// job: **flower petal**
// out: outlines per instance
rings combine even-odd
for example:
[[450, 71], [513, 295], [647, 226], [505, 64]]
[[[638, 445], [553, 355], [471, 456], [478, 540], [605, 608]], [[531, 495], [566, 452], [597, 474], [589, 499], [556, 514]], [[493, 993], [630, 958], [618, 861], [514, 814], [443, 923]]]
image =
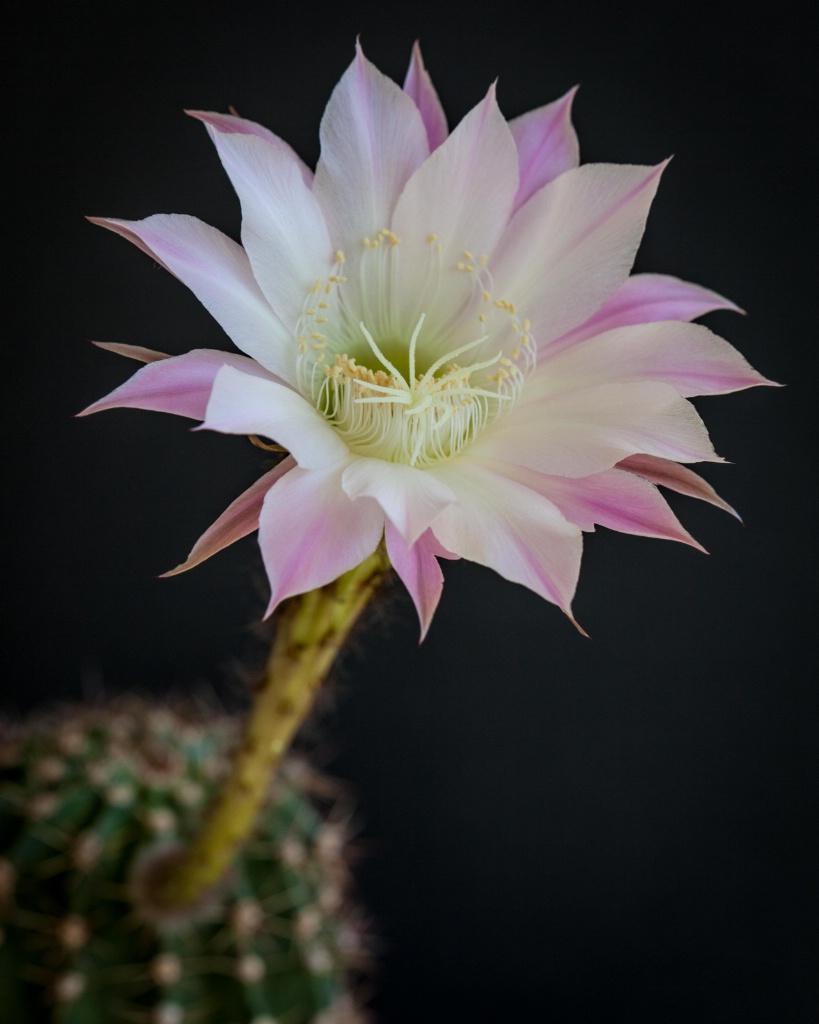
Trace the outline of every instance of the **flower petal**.
[[231, 504], [198, 540], [185, 561], [173, 569], [163, 574], [162, 578], [176, 575], [189, 570], [258, 528], [260, 514], [264, 498], [272, 486], [286, 473], [295, 467], [296, 463], [292, 456], [287, 456], [275, 467], [261, 477], [238, 497]]
[[376, 499], [408, 544], [413, 545], [442, 509], [456, 499], [456, 495], [445, 483], [428, 473], [409, 465], [372, 458], [360, 458], [354, 460], [343, 473], [342, 484], [345, 491], [351, 499], [367, 496]]
[[717, 494], [713, 487], [697, 474], [686, 467], [674, 462], [648, 455], [633, 455], [618, 463], [618, 468], [635, 474], [652, 483], [660, 485], [685, 495], [705, 501], [728, 512], [741, 521], [739, 514]]
[[683, 462], [723, 461], [714, 451], [703, 423], [694, 408], [668, 385], [654, 381], [603, 385], [555, 395], [547, 402], [527, 401], [527, 391], [515, 408], [499, 418], [471, 446], [469, 453], [527, 467], [549, 475], [583, 477], [609, 469], [629, 455], [644, 453]]
[[286, 350], [282, 355], [292, 366], [298, 352], [294, 331], [306, 297], [317, 277], [325, 273], [332, 263], [330, 239], [319, 205], [302, 177], [297, 164], [286, 154], [265, 140], [251, 135], [227, 134], [208, 128], [224, 167], [240, 199], [242, 210], [242, 240], [256, 278], [265, 296], [286, 327], [283, 344]]
[[[497, 106], [493, 86], [484, 101], [475, 107], [412, 177], [398, 200], [391, 228], [401, 241], [394, 251], [399, 263], [401, 290], [392, 297], [399, 321], [410, 332], [423, 312], [438, 328], [441, 345], [452, 347], [447, 325], [452, 315], [459, 315], [465, 301], [475, 293], [475, 275], [462, 271], [472, 260], [492, 252], [506, 227], [518, 185], [517, 154], [509, 128]], [[409, 257], [426, 249], [429, 258]]]
[[644, 228], [648, 212], [665, 163], [653, 168], [627, 165], [589, 164], [564, 173], [534, 194], [515, 214], [492, 262], [496, 297], [513, 303], [530, 322], [539, 348], [588, 319], [628, 277]]
[[[462, 250], [469, 249], [478, 254], [492, 252], [507, 225], [518, 183], [517, 154], [509, 128], [498, 107], [493, 86], [483, 101], [471, 110], [446, 140], [412, 176], [397, 203], [392, 225], [398, 237], [422, 245], [431, 234], [442, 244], [442, 264], [463, 260]], [[428, 271], [425, 262], [419, 261], [423, 275]]]
[[520, 583], [558, 606], [571, 616], [570, 606], [578, 578], [582, 548], [582, 535], [578, 527], [568, 522], [554, 505], [528, 488], [475, 463], [459, 460], [457, 464], [433, 471], [458, 494], [458, 501], [445, 508], [435, 520], [433, 531], [438, 541], [455, 554], [491, 568], [510, 581]]
[[429, 74], [424, 65], [419, 44], [416, 40], [413, 46], [411, 58], [403, 89], [414, 101], [420, 113], [427, 135], [430, 153], [434, 151], [448, 136], [448, 125], [444, 111]]
[[275, 374], [289, 381], [294, 361], [284, 347], [290, 339], [265, 299], [253, 274], [246, 254], [242, 247], [214, 228], [192, 217], [183, 215], [155, 215], [140, 221], [128, 221], [88, 217], [92, 222], [115, 232], [131, 241], [187, 285], [240, 349]]
[[654, 486], [632, 474], [615, 469], [581, 478], [569, 478], [543, 475], [518, 467], [504, 467], [500, 471], [542, 495], [555, 505], [567, 519], [585, 531], [593, 531], [596, 524], [621, 532], [641, 536], [672, 540], [688, 544], [702, 551], [706, 550], [687, 532]]
[[555, 351], [616, 327], [666, 320], [691, 321], [713, 310], [723, 309], [743, 312], [734, 303], [714, 292], [695, 284], [666, 275], [652, 274], [637, 274], [629, 277], [596, 313], [584, 323], [551, 343], [549, 349]]
[[406, 182], [429, 154], [426, 131], [418, 109], [411, 98], [367, 60], [357, 44], [356, 57], [333, 91], [321, 122], [321, 155], [316, 172], [314, 191], [327, 219], [334, 245], [351, 250], [360, 246], [362, 239], [388, 227], [396, 201]]
[[346, 465], [350, 457], [348, 448], [323, 416], [299, 394], [276, 382], [253, 377], [226, 365], [216, 375], [204, 422], [200, 428], [239, 434], [258, 434], [271, 438], [293, 454], [301, 467], [322, 468], [342, 462]]
[[110, 343], [93, 341], [92, 344], [101, 349], [130, 358], [143, 363], [149, 363], [166, 359], [172, 358], [171, 354], [149, 349], [144, 347], [118, 343]]
[[112, 408], [134, 408], [171, 413], [203, 420], [216, 376], [223, 367], [231, 367], [236, 372], [273, 383], [272, 377], [253, 360], [237, 354], [202, 349], [192, 351], [181, 356], [161, 358], [148, 363], [122, 385], [78, 414], [82, 416]]
[[518, 149], [520, 182], [513, 209], [518, 209], [538, 190], [564, 172], [577, 167], [579, 163], [579, 146], [576, 133], [571, 122], [571, 106], [578, 87], [574, 87], [560, 99], [511, 120], [509, 126]]
[[255, 122], [235, 116], [213, 112], [186, 109], [185, 113], [224, 134], [234, 134], [253, 135], [265, 140], [284, 153], [297, 164], [303, 179], [308, 188], [312, 187], [313, 173], [310, 169], [301, 159], [292, 147], [269, 129]]
[[385, 527], [385, 538], [387, 553], [393, 567], [409, 592], [417, 611], [421, 627], [421, 642], [425, 638], [442, 592], [444, 579], [436, 557], [452, 557], [440, 545], [431, 530], [425, 531], [413, 545], [409, 546], [393, 524], [387, 520]]
[[285, 475], [267, 494], [262, 509], [259, 526], [259, 542], [271, 588], [271, 599], [265, 615], [270, 615], [281, 601], [288, 597], [325, 585], [359, 564], [376, 549], [384, 529], [384, 514], [374, 500], [366, 498], [352, 502], [341, 487], [341, 471], [338, 467], [317, 471], [297, 467]]
[[727, 393], [758, 385], [772, 383], [752, 368], [736, 349], [702, 325], [675, 321], [660, 321], [617, 328], [576, 343], [552, 356], [551, 349], [541, 352], [538, 369], [529, 383], [545, 396], [556, 391], [566, 391], [598, 384], [647, 380], [662, 381], [672, 386], [684, 397], [697, 395]]

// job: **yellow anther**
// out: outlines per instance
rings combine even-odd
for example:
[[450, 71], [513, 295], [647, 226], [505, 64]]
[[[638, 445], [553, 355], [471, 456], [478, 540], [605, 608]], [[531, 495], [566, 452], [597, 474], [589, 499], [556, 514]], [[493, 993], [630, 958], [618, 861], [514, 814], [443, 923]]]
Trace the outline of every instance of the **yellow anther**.
[[373, 244], [368, 236], [363, 239], [363, 243], [365, 247], [366, 248], [371, 248]]
[[483, 268], [487, 265], [488, 261], [488, 257], [486, 254], [482, 254], [480, 258], [480, 264]]
[[441, 256], [443, 248], [441, 243], [439, 241], [436, 245], [436, 249], [439, 256], [440, 254]]
[[520, 354], [520, 350], [517, 346], [513, 350], [512, 354], [512, 358], [516, 360], [519, 358]]
[[484, 323], [486, 322], [486, 318], [485, 314], [479, 314], [478, 317], [479, 322]]
[[321, 350], [327, 347], [327, 341], [322, 341], [320, 342], [314, 342], [311, 347], [315, 350]]
[[318, 323], [324, 323], [328, 322], [328, 318], [323, 316], [321, 317], [317, 317], [315, 322]]
[[346, 262], [345, 257], [344, 251], [340, 249], [336, 251], [336, 260], [339, 264], [343, 264]]
[[521, 329], [518, 323], [513, 321], [512, 324], [513, 330], [517, 333], [521, 333]]
[[304, 315], [309, 316], [313, 316], [317, 313], [315, 309], [306, 309]]
[[524, 331], [528, 332], [530, 330], [531, 324], [529, 319], [527, 318], [528, 319], [524, 319], [523, 326]]
[[328, 307], [328, 303], [322, 300], [318, 304], [318, 308], [321, 309], [327, 309]]
[[482, 298], [486, 301], [490, 301], [491, 299], [491, 295], [489, 291], [487, 290], [483, 290], [482, 293]]
[[463, 255], [466, 259], [470, 261], [474, 261], [474, 256], [470, 251], [465, 249], [464, 251], [463, 249]]
[[530, 342], [530, 337], [527, 333], [522, 336], [522, 344], [524, 347], [528, 347]]
[[321, 278], [318, 278], [314, 284], [313, 289], [312, 288], [313, 293], [317, 293], [321, 290], [323, 282]]
[[322, 334], [317, 332], [313, 332], [310, 336], [313, 340], [321, 341], [326, 339], [326, 336]]
[[426, 240], [428, 244], [432, 244], [437, 241], [437, 235], [433, 233], [432, 233], [427, 236]]
[[506, 357], [502, 357], [499, 361], [502, 365], [508, 367], [512, 365], [511, 361], [510, 359]]

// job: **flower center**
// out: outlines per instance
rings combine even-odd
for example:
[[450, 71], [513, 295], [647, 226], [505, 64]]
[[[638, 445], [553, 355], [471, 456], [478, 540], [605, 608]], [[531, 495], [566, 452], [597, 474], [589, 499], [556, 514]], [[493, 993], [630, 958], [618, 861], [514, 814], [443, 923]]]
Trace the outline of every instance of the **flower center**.
[[[373, 241], [365, 239], [352, 298], [348, 294], [344, 254], [338, 251], [334, 271], [325, 281], [318, 280], [305, 301], [296, 332], [300, 350], [298, 365], [299, 387], [358, 454], [424, 468], [457, 455], [518, 398], [535, 357], [527, 322], [521, 325], [511, 302], [492, 300], [485, 257], [476, 275], [475, 261], [457, 263], [450, 271], [440, 263], [441, 248], [433, 235], [427, 241], [431, 256], [424, 278], [422, 301], [429, 301], [433, 313], [421, 312], [410, 333], [395, 324], [406, 317], [407, 295], [401, 293], [394, 252], [399, 240], [386, 230]], [[479, 336], [450, 348], [445, 339], [467, 338], [481, 331]], [[467, 267], [473, 278], [465, 291], [462, 280]]]

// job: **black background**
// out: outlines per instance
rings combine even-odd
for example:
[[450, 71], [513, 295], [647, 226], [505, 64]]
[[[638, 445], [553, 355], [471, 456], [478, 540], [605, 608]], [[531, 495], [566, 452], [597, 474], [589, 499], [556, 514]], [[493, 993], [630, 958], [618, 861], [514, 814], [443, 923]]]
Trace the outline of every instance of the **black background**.
[[135, 687], [158, 693], [207, 686], [235, 707], [266, 591], [253, 537], [184, 577], [155, 580], [266, 465], [265, 455], [238, 438], [191, 431], [187, 420], [127, 410], [75, 421], [72, 414], [125, 379], [132, 366], [87, 344], [92, 337], [175, 352], [230, 345], [191, 294], [134, 248], [82, 220], [84, 214], [138, 218], [157, 212], [191, 212], [237, 237], [239, 208], [201, 125], [183, 116], [183, 107], [238, 111], [273, 128], [314, 164], [322, 109], [360, 34], [367, 55], [399, 81], [417, 36], [453, 126], [498, 75], [500, 106], [510, 118], [581, 83], [574, 114], [584, 160], [654, 163], [672, 153], [637, 266], [701, 282], [735, 299], [749, 315], [714, 314], [707, 320], [766, 374], [789, 385], [698, 402], [720, 452], [734, 464], [704, 471], [746, 522], [683, 498], [673, 503], [684, 522], [712, 553], [600, 531], [588, 538], [575, 610], [592, 639], [581, 638], [553, 606], [473, 565], [448, 565], [445, 595], [428, 639], [419, 649], [412, 607], [399, 595], [368, 630], [342, 672], [341, 698], [323, 713], [318, 759], [355, 786], [366, 856], [359, 873], [362, 893], [383, 937], [383, 967], [374, 1004], [381, 1022], [794, 1022], [819, 1018], [816, 623], [816, 452], [812, 425], [816, 379], [815, 50], [805, 4], [548, 4], [537, 15], [506, 2], [441, 5], [111, 3], [33, 4], [23, 22], [6, 25], [6, 166], [17, 173], [5, 193], [4, 221], [10, 226], [3, 369], [8, 527], [3, 704], [14, 713], [50, 699], [91, 699]]

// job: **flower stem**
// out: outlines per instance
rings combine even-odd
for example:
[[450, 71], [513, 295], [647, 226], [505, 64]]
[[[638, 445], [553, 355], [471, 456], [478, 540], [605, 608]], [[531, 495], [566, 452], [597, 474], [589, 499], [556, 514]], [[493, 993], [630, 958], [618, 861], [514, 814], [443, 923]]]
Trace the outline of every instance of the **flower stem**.
[[358, 618], [390, 569], [382, 546], [373, 555], [329, 585], [288, 600], [279, 615], [273, 645], [228, 776], [192, 843], [163, 879], [156, 898], [168, 910], [198, 905], [217, 885], [229, 867], [238, 848], [249, 835], [268, 794], [271, 777], [288, 748], [290, 741], [309, 713], [318, 690]]

